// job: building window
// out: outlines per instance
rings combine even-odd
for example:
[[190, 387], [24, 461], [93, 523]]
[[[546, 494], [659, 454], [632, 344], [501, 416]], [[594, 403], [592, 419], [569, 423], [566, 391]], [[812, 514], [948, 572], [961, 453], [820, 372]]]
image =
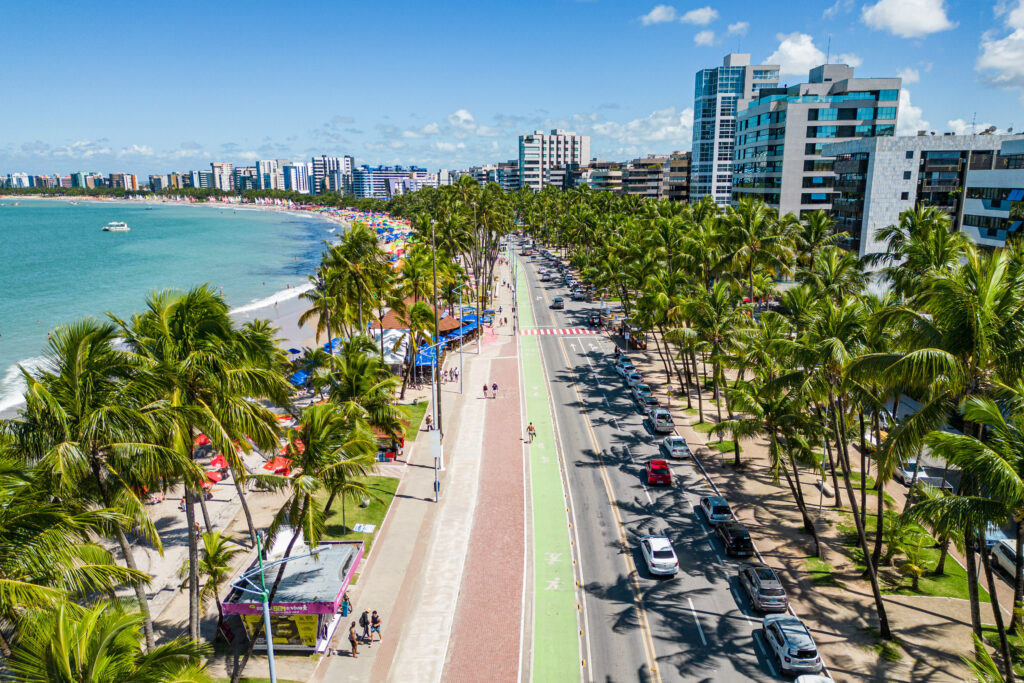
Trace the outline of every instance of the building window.
[[913, 159], [914, 157], [914, 153], [912, 150], [908, 150], [907, 152], [906, 150], [905, 158], [908, 159]]
[[900, 196], [900, 199], [905, 201], [909, 199], [909, 192], [902, 192]]
[[906, 180], [910, 180], [912, 175], [912, 171], [905, 171], [903, 174], [903, 179]]

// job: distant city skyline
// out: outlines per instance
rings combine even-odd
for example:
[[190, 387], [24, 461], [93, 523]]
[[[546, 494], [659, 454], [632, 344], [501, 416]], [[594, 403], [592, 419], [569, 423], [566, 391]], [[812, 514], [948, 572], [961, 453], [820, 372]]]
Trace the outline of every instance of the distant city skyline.
[[253, 166], [257, 159], [308, 160], [317, 155], [353, 155], [359, 164], [415, 164], [431, 168], [461, 168], [515, 158], [519, 134], [562, 127], [591, 137], [592, 156], [619, 159], [692, 148], [694, 72], [719, 65], [727, 52], [750, 52], [753, 63], [781, 64], [780, 83], [806, 81], [807, 69], [828, 60], [855, 65], [859, 77], [903, 77], [897, 134], [912, 134], [919, 129], [959, 133], [1014, 126], [1024, 86], [1024, 8], [1021, 1], [878, 0], [789, 3], [785, 13], [765, 3], [533, 1], [493, 5], [452, 2], [439, 7], [399, 1], [384, 11], [374, 5], [299, 4], [285, 8], [265, 1], [246, 5], [146, 4], [62, 6], [60, 12], [32, 3], [10, 3], [0, 30], [7, 60], [0, 83], [6, 98], [1, 116], [0, 171], [36, 174], [79, 171], [157, 173], [209, 167], [211, 161]]

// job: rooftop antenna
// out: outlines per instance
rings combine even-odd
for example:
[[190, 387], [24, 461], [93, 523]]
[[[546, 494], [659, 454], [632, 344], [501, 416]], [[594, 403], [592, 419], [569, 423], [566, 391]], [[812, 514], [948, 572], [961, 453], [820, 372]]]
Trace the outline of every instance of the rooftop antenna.
[[830, 50], [831, 38], [831, 34], [828, 34], [827, 43], [827, 49], [826, 64], [830, 64]]
[[972, 115], [971, 134], [976, 134], [976, 113], [975, 111]]

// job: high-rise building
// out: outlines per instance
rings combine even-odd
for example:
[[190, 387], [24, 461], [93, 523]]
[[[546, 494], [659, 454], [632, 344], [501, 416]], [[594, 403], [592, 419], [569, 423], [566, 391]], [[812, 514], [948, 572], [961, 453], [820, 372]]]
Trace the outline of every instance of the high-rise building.
[[307, 163], [301, 162], [300, 163], [288, 164], [281, 167], [284, 179], [284, 189], [303, 194], [310, 194], [310, 177], [311, 165]]
[[617, 194], [621, 193], [623, 184], [623, 171], [621, 165], [617, 162], [604, 162], [600, 160], [594, 160], [586, 172], [584, 182], [596, 191], [609, 191]]
[[559, 129], [554, 129], [548, 135], [541, 131], [519, 136], [519, 157], [518, 162], [520, 186], [528, 187], [534, 190], [540, 190], [550, 176], [552, 170], [565, 168], [568, 164], [586, 165], [590, 158], [590, 137]]
[[30, 187], [30, 179], [28, 174], [23, 172], [8, 173], [8, 186], [11, 188], [26, 188]]
[[762, 88], [758, 96], [739, 102], [733, 185], [734, 202], [745, 196], [759, 198], [782, 214], [791, 212], [799, 216], [814, 210], [831, 208], [834, 177], [831, 158], [822, 154], [822, 147], [841, 139], [894, 136], [901, 82], [900, 78], [854, 78], [854, 68], [841, 64], [827, 64], [810, 69], [808, 82], [784, 88]]
[[725, 56], [722, 66], [696, 71], [695, 83], [691, 184], [690, 194], [696, 199], [711, 195], [717, 204], [724, 206], [731, 201], [737, 105], [739, 101], [756, 97], [762, 88], [778, 86], [779, 65], [750, 65], [750, 54], [732, 53]]
[[354, 157], [346, 155], [342, 157], [333, 157], [325, 156], [313, 157], [312, 162], [313, 169], [311, 190], [317, 195], [328, 191], [343, 192], [346, 184], [351, 185], [351, 176], [354, 166]]
[[664, 198], [674, 201], [685, 203], [689, 202], [690, 192], [691, 162], [691, 152], [676, 151], [671, 153], [668, 158], [664, 183]]
[[380, 166], [372, 168], [365, 164], [353, 170], [353, 179], [352, 184], [353, 194], [358, 198], [368, 198], [387, 199], [391, 197], [393, 191], [403, 192], [416, 190], [424, 186], [436, 186], [438, 180], [437, 176], [431, 176], [424, 168], [414, 167], [404, 168], [400, 166]]
[[213, 162], [211, 165], [211, 172], [213, 180], [212, 187], [219, 190], [228, 191], [234, 189], [232, 176], [233, 166], [231, 163], [219, 162]]
[[953, 229], [962, 231], [983, 246], [1002, 246], [1008, 233], [1020, 228], [1020, 215], [1014, 228], [1009, 202], [1024, 198], [1024, 135], [1005, 136], [989, 135], [954, 135], [932, 136], [908, 136], [864, 138], [826, 145], [821, 153], [834, 158], [835, 179], [832, 209], [837, 229], [850, 235], [845, 245], [860, 256], [885, 251], [885, 245], [876, 238], [878, 230], [898, 223], [900, 213], [919, 205], [935, 206], [949, 213]]
[[149, 186], [151, 191], [156, 192], [166, 189], [168, 186], [167, 175], [149, 175]]
[[72, 174], [71, 175], [71, 187], [78, 188], [85, 188], [85, 174], [81, 172], [77, 172]]
[[180, 189], [183, 185], [182, 178], [180, 173], [169, 173], [168, 176], [168, 187], [171, 189]]
[[259, 189], [257, 183], [257, 170], [255, 166], [249, 166], [245, 167], [237, 167], [232, 170], [232, 187], [239, 192], [249, 191]]
[[622, 174], [622, 194], [638, 196], [651, 199], [662, 199], [664, 195], [664, 183], [666, 167], [668, 162], [668, 155], [649, 155], [628, 162]]

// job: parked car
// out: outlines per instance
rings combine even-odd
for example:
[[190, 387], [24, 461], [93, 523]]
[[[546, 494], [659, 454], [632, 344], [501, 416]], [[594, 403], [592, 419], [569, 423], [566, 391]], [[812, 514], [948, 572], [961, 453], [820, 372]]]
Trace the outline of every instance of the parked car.
[[754, 608], [762, 612], [786, 611], [788, 607], [788, 598], [777, 574], [770, 566], [763, 564], [746, 563], [738, 569], [738, 579], [740, 584], [746, 592]]
[[749, 556], [753, 555], [753, 545], [749, 533], [744, 525], [737, 521], [727, 521], [716, 526], [714, 530], [723, 544], [726, 554], [730, 556]]
[[635, 401], [641, 402], [643, 398], [652, 395], [652, 391], [649, 385], [645, 383], [641, 383], [634, 386], [630, 387], [631, 392]]
[[640, 542], [641, 550], [649, 571], [656, 575], [675, 575], [678, 571], [678, 560], [671, 543], [666, 536], [644, 536]]
[[1011, 539], [1001, 527], [994, 523], [991, 522], [987, 524], [985, 533], [986, 541], [986, 546], [991, 548], [1000, 541]]
[[992, 546], [991, 556], [996, 566], [1006, 572], [1010, 577], [1014, 577], [1016, 572], [1016, 541], [1011, 539], [1001, 539]]
[[692, 457], [692, 454], [684, 437], [674, 435], [665, 437], [661, 443], [661, 448], [666, 452], [669, 457], [678, 458]]
[[815, 674], [809, 674], [805, 675], [802, 675], [795, 678], [795, 683], [835, 683], [833, 678], [826, 676]]
[[670, 433], [674, 431], [674, 421], [669, 411], [663, 408], [657, 408], [648, 416], [654, 432], [659, 433]]
[[634, 370], [625, 375], [625, 379], [628, 386], [632, 387], [643, 383], [643, 377], [638, 371]]
[[581, 289], [574, 289], [571, 294], [573, 301], [582, 301], [585, 299], [585, 295]]
[[769, 648], [778, 659], [781, 670], [787, 674], [810, 673], [819, 673], [822, 669], [821, 657], [808, 630], [797, 617], [787, 614], [766, 616], [763, 622], [764, 636]]
[[545, 272], [540, 275], [540, 280], [543, 282], [548, 282], [552, 279], [549, 273]]
[[635, 369], [631, 360], [625, 357], [620, 357], [620, 359], [616, 362], [615, 367], [616, 372], [624, 377], [625, 377]]
[[564, 309], [565, 306], [563, 297], [554, 297], [551, 306], [552, 309]]
[[[909, 461], [899, 465], [895, 470], [893, 475], [895, 479], [904, 485], [909, 486], [916, 466], [916, 461]], [[921, 476], [923, 472], [919, 471], [917, 476]]]
[[712, 526], [732, 520], [732, 512], [726, 500], [720, 496], [705, 496], [700, 499], [699, 506], [704, 513], [708, 521]]
[[671, 473], [669, 469], [668, 464], [665, 460], [656, 459], [647, 461], [645, 468], [645, 477], [647, 485], [662, 485], [671, 486]]
[[655, 397], [651, 395], [647, 395], [640, 399], [639, 404], [639, 409], [642, 414], [647, 415], [660, 407], [660, 401]]
[[604, 323], [604, 319], [602, 314], [598, 312], [593, 313], [589, 313], [587, 321], [590, 327], [602, 327]]

